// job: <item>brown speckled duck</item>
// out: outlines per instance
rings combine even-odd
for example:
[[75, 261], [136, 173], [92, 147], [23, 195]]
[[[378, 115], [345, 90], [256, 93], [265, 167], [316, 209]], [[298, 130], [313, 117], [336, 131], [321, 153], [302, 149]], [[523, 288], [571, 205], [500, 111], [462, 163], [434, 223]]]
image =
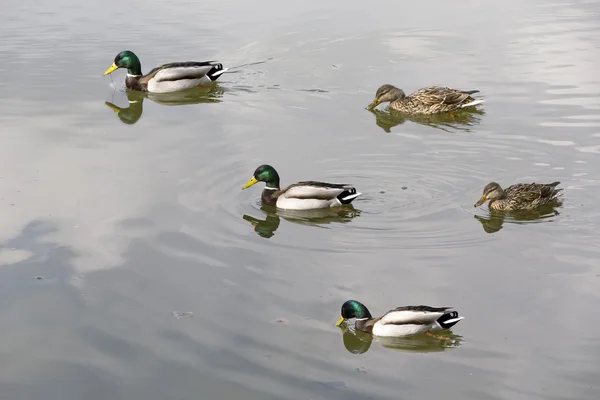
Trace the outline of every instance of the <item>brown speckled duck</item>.
[[443, 87], [436, 86], [419, 89], [408, 96], [401, 89], [389, 84], [385, 84], [378, 89], [376, 93], [375, 100], [366, 107], [371, 110], [381, 103], [390, 102], [390, 109], [407, 114], [434, 114], [454, 111], [475, 106], [484, 102], [484, 100], [475, 98], [470, 95], [480, 92], [477, 90], [473, 90], [465, 91]]
[[558, 181], [548, 184], [526, 183], [515, 184], [504, 189], [496, 182], [492, 182], [486, 185], [481, 198], [474, 206], [477, 207], [489, 200], [489, 208], [494, 210], [503, 211], [532, 210], [543, 205], [556, 203], [563, 189], [555, 189], [561, 183]]

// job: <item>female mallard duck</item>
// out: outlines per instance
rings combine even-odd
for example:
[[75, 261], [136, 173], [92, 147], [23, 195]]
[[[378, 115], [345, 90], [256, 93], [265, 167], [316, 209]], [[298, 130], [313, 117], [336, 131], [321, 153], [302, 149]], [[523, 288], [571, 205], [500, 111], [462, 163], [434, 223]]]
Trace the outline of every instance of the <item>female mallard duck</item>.
[[342, 306], [340, 319], [336, 324], [337, 327], [346, 319], [356, 318], [355, 325], [355, 329], [365, 332], [370, 333], [376, 336], [398, 337], [424, 333], [429, 335], [433, 332], [444, 330], [452, 327], [464, 317], [459, 316], [457, 311], [448, 311], [453, 307], [433, 307], [421, 305], [417, 306], [405, 306], [396, 308], [377, 318], [373, 318], [367, 308], [361, 303], [355, 300], [348, 300]]
[[440, 87], [436, 86], [420, 89], [408, 96], [400, 89], [388, 84], [380, 87], [376, 93], [375, 100], [367, 106], [367, 110], [371, 110], [381, 103], [390, 102], [390, 108], [397, 111], [407, 114], [434, 114], [448, 112], [475, 106], [484, 102], [484, 100], [471, 97], [471, 94], [478, 93], [479, 90], [462, 91], [445, 87]]
[[354, 187], [344, 184], [334, 184], [312, 181], [306, 181], [295, 183], [280, 190], [280, 179], [278, 174], [272, 166], [268, 165], [261, 165], [255, 171], [253, 176], [247, 184], [243, 186], [242, 190], [246, 189], [258, 182], [265, 182], [266, 186], [262, 193], [262, 202], [267, 205], [274, 206], [281, 209], [298, 210], [304, 210], [326, 208], [350, 204], [354, 199], [361, 195]]
[[483, 204], [489, 199], [489, 208], [500, 211], [528, 210], [532, 210], [542, 205], [556, 203], [560, 194], [563, 189], [555, 189], [561, 183], [557, 181], [549, 184], [540, 184], [534, 183], [528, 184], [522, 183], [513, 185], [503, 190], [499, 183], [493, 182], [487, 184], [483, 190], [483, 194], [480, 199], [473, 207], [477, 207]]
[[176, 62], [162, 65], [155, 68], [145, 75], [142, 74], [140, 59], [131, 51], [126, 50], [121, 52], [116, 56], [113, 64], [104, 73], [105, 76], [120, 68], [127, 68], [126, 87], [133, 90], [157, 93], [169, 93], [193, 88], [199, 85], [207, 84], [218, 79], [228, 68], [223, 68], [222, 64], [211, 61], [201, 62], [190, 61], [186, 62]]

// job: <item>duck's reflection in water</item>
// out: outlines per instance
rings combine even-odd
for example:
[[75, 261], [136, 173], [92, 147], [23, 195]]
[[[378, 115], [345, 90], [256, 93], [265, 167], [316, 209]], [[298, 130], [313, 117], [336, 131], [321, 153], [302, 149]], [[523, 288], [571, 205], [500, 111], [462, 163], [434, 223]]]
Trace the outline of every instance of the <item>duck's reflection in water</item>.
[[104, 104], [114, 111], [122, 122], [129, 125], [134, 124], [140, 119], [143, 113], [143, 103], [146, 98], [158, 104], [168, 106], [173, 106], [210, 103], [220, 103], [224, 92], [217, 82], [214, 84], [174, 93], [151, 93], [128, 90], [125, 91], [129, 103], [128, 107], [120, 107], [111, 102], [106, 101]]
[[481, 117], [486, 113], [482, 110], [463, 110], [452, 113], [445, 113], [429, 115], [409, 115], [400, 113], [393, 110], [382, 110], [375, 109], [369, 110], [375, 117], [377, 125], [382, 128], [385, 132], [390, 133], [392, 128], [408, 121], [446, 131], [459, 130], [470, 132], [472, 127], [480, 123]]
[[343, 344], [347, 351], [354, 354], [361, 354], [366, 353], [370, 348], [373, 341], [384, 347], [391, 350], [405, 352], [414, 352], [418, 353], [439, 352], [458, 347], [462, 344], [462, 337], [454, 334], [450, 331], [444, 331], [443, 335], [445, 339], [423, 335], [415, 335], [404, 337], [378, 337], [355, 329], [343, 323], [339, 328], [343, 331]]
[[563, 204], [561, 203], [557, 203], [555, 204], [542, 206], [534, 210], [518, 211], [500, 211], [489, 209], [489, 214], [484, 216], [474, 215], [474, 218], [480, 222], [483, 228], [486, 233], [494, 233], [501, 230], [505, 221], [509, 223], [518, 224], [541, 222], [553, 222], [552, 218], [561, 214], [555, 209]]
[[338, 207], [310, 210], [284, 210], [264, 205], [260, 208], [266, 215], [265, 219], [257, 218], [246, 214], [241, 217], [251, 223], [254, 227], [255, 232], [262, 237], [266, 238], [270, 238], [279, 227], [282, 218], [289, 222], [305, 225], [322, 227], [329, 224], [342, 223], [348, 223], [360, 215], [360, 210], [355, 209], [352, 205], [342, 207]]

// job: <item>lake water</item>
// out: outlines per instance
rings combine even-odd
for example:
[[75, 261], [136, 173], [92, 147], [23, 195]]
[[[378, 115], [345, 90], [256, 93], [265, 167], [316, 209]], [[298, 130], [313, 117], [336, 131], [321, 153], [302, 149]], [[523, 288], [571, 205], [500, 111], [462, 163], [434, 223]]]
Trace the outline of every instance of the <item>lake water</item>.
[[[7, 0], [0, 15], [0, 208], [0, 388], [2, 399], [112, 400], [189, 399], [598, 399], [600, 392], [600, 245], [598, 240], [600, 183], [600, 1], [549, 2], [540, 0], [485, 2], [431, 0], [419, 2], [277, 1], [107, 1], [97, 4], [68, 0], [34, 4]], [[364, 302], [375, 316], [401, 304], [453, 305], [464, 317], [445, 343], [428, 337], [386, 341], [335, 327], [343, 301], [353, 298]], [[216, 60], [233, 69], [213, 86], [181, 97], [126, 95], [123, 71], [102, 77], [118, 52], [126, 48], [138, 53], [144, 71], [168, 61]], [[309, 179], [353, 183], [362, 194], [351, 209], [304, 217], [260, 208], [261, 185], [241, 191], [258, 164], [275, 165], [284, 184]], [[480, 114], [441, 120], [402, 119], [364, 109], [383, 83], [393, 83], [408, 92], [434, 84], [480, 90], [486, 101]], [[473, 205], [489, 181], [502, 183], [562, 181], [564, 205], [533, 218], [499, 217]]]

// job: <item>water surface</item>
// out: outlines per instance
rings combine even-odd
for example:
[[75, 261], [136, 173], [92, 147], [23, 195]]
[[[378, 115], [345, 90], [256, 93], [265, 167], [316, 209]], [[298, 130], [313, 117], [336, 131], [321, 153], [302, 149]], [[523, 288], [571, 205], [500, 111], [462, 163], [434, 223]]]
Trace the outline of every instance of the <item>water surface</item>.
[[[597, 239], [600, 156], [599, 3], [595, 1], [419, 2], [360, 3], [307, 1], [292, 7], [282, 1], [106, 2], [93, 5], [67, 0], [35, 5], [10, 1], [3, 9], [0, 72], [0, 206], [4, 208], [0, 240], [0, 389], [9, 399], [398, 399], [431, 398], [474, 399], [598, 399], [600, 250]], [[388, 342], [334, 327], [342, 303], [351, 297], [364, 302], [375, 315], [408, 303], [454, 306], [467, 318], [456, 326], [449, 344], [418, 338]], [[135, 50], [145, 72], [162, 62], [214, 59], [234, 68], [214, 86], [189, 95], [140, 97], [123, 92], [124, 72], [101, 77], [119, 50]], [[275, 165], [284, 184], [307, 179], [354, 183], [362, 195], [351, 209], [306, 217], [260, 207], [260, 188], [240, 190], [258, 164]], [[363, 110], [382, 83], [393, 83], [408, 92], [433, 84], [480, 90], [487, 101], [479, 114], [432, 121]], [[505, 185], [521, 181], [561, 181], [566, 193], [563, 206], [532, 218], [492, 215], [484, 208], [472, 208], [485, 184], [493, 180]]]

